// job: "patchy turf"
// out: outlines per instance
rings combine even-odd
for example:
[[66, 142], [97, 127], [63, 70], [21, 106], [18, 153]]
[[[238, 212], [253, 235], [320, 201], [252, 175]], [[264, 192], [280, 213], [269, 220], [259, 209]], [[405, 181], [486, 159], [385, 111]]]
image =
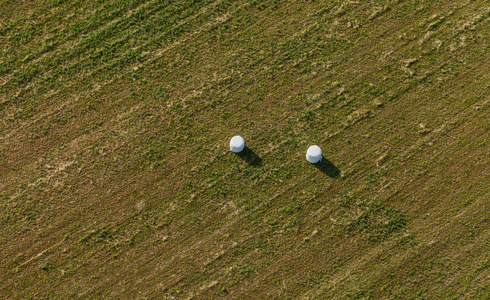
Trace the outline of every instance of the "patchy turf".
[[[427, 1], [423, 0], [331, 1], [54, 1], [4, 2], [0, 3], [0, 242], [0, 294], [7, 298], [188, 299], [238, 298], [359, 299], [486, 299], [490, 297], [490, 192], [489, 101], [490, 79], [490, 5], [485, 1]], [[310, 144], [321, 145], [325, 159], [321, 166], [308, 165], [303, 155]], [[229, 139], [238, 133], [245, 138], [248, 149], [244, 155], [235, 155], [228, 150]]]

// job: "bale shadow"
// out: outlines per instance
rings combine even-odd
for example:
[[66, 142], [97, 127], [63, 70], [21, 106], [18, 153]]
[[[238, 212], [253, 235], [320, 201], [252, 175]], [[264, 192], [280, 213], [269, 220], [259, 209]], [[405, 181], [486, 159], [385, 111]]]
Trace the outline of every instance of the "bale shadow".
[[339, 178], [341, 174], [341, 171], [334, 164], [324, 157], [322, 155], [322, 159], [319, 163], [313, 164], [316, 168], [326, 175], [332, 178]]
[[262, 163], [262, 159], [252, 150], [246, 146], [245, 146], [243, 150], [240, 153], [234, 153], [249, 165], [252, 166], [260, 166]]

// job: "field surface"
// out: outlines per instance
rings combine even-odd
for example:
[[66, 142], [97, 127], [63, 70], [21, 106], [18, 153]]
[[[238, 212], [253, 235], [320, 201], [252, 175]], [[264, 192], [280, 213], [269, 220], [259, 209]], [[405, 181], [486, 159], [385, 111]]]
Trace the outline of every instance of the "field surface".
[[[200, 0], [26, 1], [0, 0], [0, 296], [6, 299], [490, 299], [490, 3], [484, 0], [256, 1]], [[323, 163], [314, 166], [305, 160], [306, 148], [316, 143], [323, 149]], [[233, 135], [241, 135], [248, 146], [240, 156], [229, 152], [229, 141]]]

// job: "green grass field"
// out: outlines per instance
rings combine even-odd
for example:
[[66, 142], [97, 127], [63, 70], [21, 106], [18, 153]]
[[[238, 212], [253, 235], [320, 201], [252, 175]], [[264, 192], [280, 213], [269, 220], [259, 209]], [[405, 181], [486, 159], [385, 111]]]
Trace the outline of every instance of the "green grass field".
[[[6, 299], [490, 299], [490, 2], [483, 0], [432, 1], [426, 0], [311, 1], [277, 0], [265, 1], [193, 0], [0, 1], [0, 296]], [[306, 148], [315, 143], [323, 148], [323, 165], [310, 165], [305, 159]], [[243, 136], [249, 149], [241, 156], [229, 152], [229, 141], [234, 134]]]

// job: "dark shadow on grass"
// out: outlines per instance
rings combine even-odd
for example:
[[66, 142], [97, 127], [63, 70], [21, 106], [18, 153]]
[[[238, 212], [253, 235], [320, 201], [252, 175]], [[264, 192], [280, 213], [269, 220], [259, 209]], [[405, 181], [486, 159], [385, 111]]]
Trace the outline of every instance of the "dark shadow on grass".
[[322, 155], [322, 159], [319, 163], [313, 164], [316, 168], [326, 175], [332, 178], [339, 178], [341, 174], [341, 171], [334, 164], [324, 157]]
[[262, 163], [262, 159], [252, 150], [246, 146], [245, 146], [243, 150], [241, 152], [237, 153], [234, 153], [238, 156], [248, 164], [251, 166], [260, 166]]

